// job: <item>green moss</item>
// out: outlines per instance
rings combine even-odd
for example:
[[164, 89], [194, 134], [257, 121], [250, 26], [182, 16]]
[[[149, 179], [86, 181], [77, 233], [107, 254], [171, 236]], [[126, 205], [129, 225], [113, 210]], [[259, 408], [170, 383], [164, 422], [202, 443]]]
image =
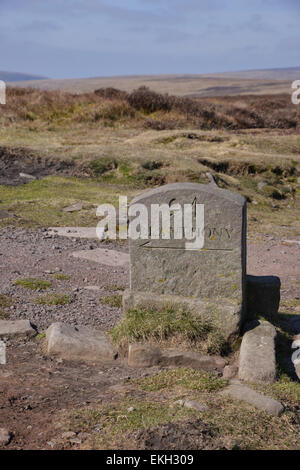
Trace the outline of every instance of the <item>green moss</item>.
[[60, 294], [49, 294], [42, 296], [35, 299], [34, 301], [36, 304], [45, 305], [65, 305], [69, 304], [71, 300], [69, 296], [68, 295]]
[[24, 279], [19, 279], [14, 281], [14, 284], [31, 290], [44, 290], [51, 287], [52, 286], [51, 282], [43, 280], [44, 279], [34, 278], [22, 278]]

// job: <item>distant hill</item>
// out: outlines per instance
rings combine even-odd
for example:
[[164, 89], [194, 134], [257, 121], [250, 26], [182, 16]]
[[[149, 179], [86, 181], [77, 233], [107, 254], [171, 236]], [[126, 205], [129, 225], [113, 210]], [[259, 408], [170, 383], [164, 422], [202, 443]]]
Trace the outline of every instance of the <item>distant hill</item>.
[[22, 73], [14, 72], [0, 71], [0, 80], [7, 82], [21, 82], [25, 81], [34, 80], [46, 79], [48, 77], [43, 76], [26, 74]]
[[255, 70], [243, 71], [229, 72], [214, 74], [215, 76], [217, 75], [221, 77], [239, 78], [252, 79], [275, 80], [289, 80], [293, 81], [296, 80], [300, 80], [300, 67], [292, 67], [288, 68], [281, 68], [269, 69]]
[[8, 84], [12, 86], [30, 87], [35, 87], [46, 90], [59, 90], [74, 93], [92, 92], [98, 88], [107, 87], [112, 87], [129, 92], [141, 86], [146, 86], [157, 92], [173, 94], [181, 96], [203, 97], [254, 94], [252, 95], [270, 94], [285, 94], [291, 92], [291, 82], [296, 79], [300, 79], [300, 67], [293, 68], [229, 72], [210, 74], [190, 74], [121, 76], [90, 78], [33, 80], [14, 82]]

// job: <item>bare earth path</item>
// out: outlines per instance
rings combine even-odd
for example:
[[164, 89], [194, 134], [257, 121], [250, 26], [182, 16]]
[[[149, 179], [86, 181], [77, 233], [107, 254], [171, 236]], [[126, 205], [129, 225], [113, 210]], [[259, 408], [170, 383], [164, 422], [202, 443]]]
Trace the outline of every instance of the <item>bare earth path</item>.
[[[72, 239], [60, 237], [48, 237], [47, 232], [41, 230], [30, 232], [24, 230], [7, 228], [0, 232], [0, 280], [1, 284], [0, 293], [12, 296], [14, 302], [10, 310], [9, 319], [29, 319], [41, 333], [54, 321], [60, 321], [76, 325], [89, 325], [102, 330], [108, 330], [121, 319], [121, 309], [112, 307], [100, 301], [102, 297], [112, 295], [129, 285], [129, 267], [112, 267], [72, 257], [71, 253], [77, 250], [91, 250], [100, 246], [121, 251], [127, 251], [127, 246], [101, 244], [97, 241]], [[100, 403], [111, 400], [113, 393], [109, 387], [122, 382], [126, 377], [138, 377], [146, 371], [117, 367], [109, 369], [91, 364], [80, 364], [48, 358], [44, 355], [39, 337], [28, 342], [8, 343], [7, 365], [0, 366], [0, 426], [12, 430], [14, 437], [7, 448], [12, 449], [70, 448], [61, 437], [60, 424], [57, 416], [57, 412], [95, 403]], [[275, 237], [263, 237], [258, 240], [248, 244], [248, 273], [258, 275], [276, 275], [281, 277], [283, 302], [298, 300], [300, 296], [299, 288], [300, 240], [285, 241]], [[29, 290], [14, 285], [14, 280], [26, 277], [37, 277], [51, 282], [52, 286], [47, 293], [59, 293], [69, 295], [72, 303], [62, 306], [45, 306], [34, 303], [36, 298], [46, 293]], [[55, 278], [57, 273], [67, 275], [69, 279], [60, 280]]]

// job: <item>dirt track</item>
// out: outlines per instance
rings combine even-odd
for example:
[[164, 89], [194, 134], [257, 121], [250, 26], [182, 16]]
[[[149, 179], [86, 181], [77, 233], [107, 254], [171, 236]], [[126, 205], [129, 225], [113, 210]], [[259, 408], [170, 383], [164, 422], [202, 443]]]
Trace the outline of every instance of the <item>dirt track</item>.
[[[57, 237], [48, 239], [45, 231], [40, 230], [33, 232], [17, 229], [6, 229], [1, 231], [0, 259], [1, 271], [1, 294], [11, 294], [15, 302], [10, 314], [10, 319], [22, 319], [27, 318], [35, 324], [40, 332], [54, 321], [62, 321], [67, 323], [87, 325], [107, 330], [121, 319], [121, 309], [110, 307], [102, 303], [100, 298], [105, 295], [111, 295], [110, 286], [116, 284], [122, 287], [127, 287], [129, 279], [128, 269], [112, 267], [72, 258], [69, 254], [76, 250], [89, 249], [99, 246], [99, 242], [95, 242]], [[126, 367], [116, 367], [108, 369], [90, 364], [79, 364], [52, 359], [45, 356], [42, 349], [43, 340], [36, 338], [26, 343], [8, 344], [7, 365], [0, 367], [0, 424], [13, 432], [14, 436], [7, 449], [70, 448], [61, 437], [59, 414], [62, 410], [68, 410], [89, 404], [108, 402], [112, 399], [111, 385], [121, 383], [127, 376], [134, 377], [144, 374], [145, 370], [133, 370]], [[296, 241], [289, 243], [270, 237], [253, 244], [248, 244], [248, 273], [260, 275], [279, 275], [282, 283], [282, 300], [299, 299], [299, 279], [300, 243]], [[51, 291], [69, 294], [72, 299], [71, 305], [61, 306], [41, 306], [33, 303], [33, 298], [42, 295], [14, 285], [13, 280], [28, 276], [41, 278], [52, 281]], [[71, 277], [69, 281], [60, 281], [52, 279], [51, 272], [65, 273]], [[87, 290], [86, 286], [99, 286], [99, 291]], [[109, 246], [105, 247], [126, 251], [127, 247]]]

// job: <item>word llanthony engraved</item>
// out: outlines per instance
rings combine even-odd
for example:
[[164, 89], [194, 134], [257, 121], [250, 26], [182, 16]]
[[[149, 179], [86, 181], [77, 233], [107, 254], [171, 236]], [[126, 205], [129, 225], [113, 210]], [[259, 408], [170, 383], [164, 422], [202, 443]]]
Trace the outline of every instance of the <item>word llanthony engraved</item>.
[[[120, 239], [127, 239], [128, 237], [134, 240], [142, 239], [147, 240], [185, 240], [184, 247], [187, 250], [198, 250], [204, 247], [205, 232], [204, 217], [204, 204], [198, 204], [195, 197], [191, 203], [183, 204], [175, 204], [173, 199], [167, 203], [159, 204], [153, 203], [150, 207], [150, 214], [147, 206], [143, 204], [132, 204], [128, 209], [127, 196], [119, 196], [119, 215], [117, 224], [116, 209], [110, 204], [104, 204], [99, 206], [96, 212], [97, 216], [104, 217], [97, 225], [96, 232], [99, 238], [103, 238], [117, 239], [117, 226], [118, 224], [118, 234]], [[223, 232], [213, 228], [209, 228], [209, 235], [211, 239], [221, 236]], [[230, 232], [227, 230], [227, 236], [230, 237]], [[130, 219], [129, 226], [127, 223], [129, 217]]]

